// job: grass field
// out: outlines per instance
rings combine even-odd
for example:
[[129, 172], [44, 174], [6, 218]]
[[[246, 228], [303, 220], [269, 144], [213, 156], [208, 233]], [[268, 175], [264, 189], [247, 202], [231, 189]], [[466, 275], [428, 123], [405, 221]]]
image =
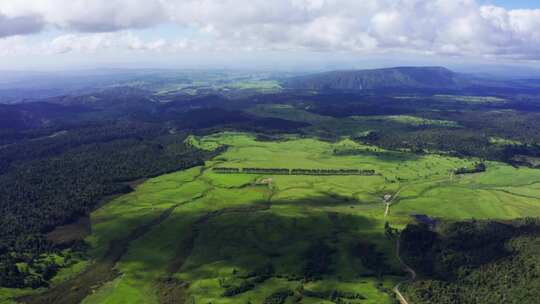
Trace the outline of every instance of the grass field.
[[392, 115], [390, 116], [382, 116], [381, 120], [382, 119], [397, 122], [414, 126], [435, 126], [439, 127], [456, 128], [460, 126], [454, 121], [442, 120], [435, 120], [422, 118], [414, 116], [406, 115]]
[[518, 141], [514, 140], [505, 139], [505, 138], [494, 137], [490, 137], [489, 140], [490, 143], [494, 145], [506, 146], [507, 145], [521, 145], [522, 143]]
[[[434, 155], [417, 155], [362, 145], [347, 139], [334, 143], [311, 139], [290, 137], [286, 140], [277, 142], [258, 142], [253, 135], [238, 133], [221, 133], [204, 137], [190, 137], [188, 142], [209, 149], [228, 144], [229, 149], [203, 166], [150, 179], [137, 187], [136, 191], [115, 199], [91, 214], [92, 233], [87, 239], [92, 248], [91, 255], [97, 260], [107, 258], [111, 244], [127, 239], [125, 252], [116, 264], [117, 276], [106, 284], [94, 287], [83, 303], [173, 303], [171, 299], [183, 299], [187, 303], [264, 303], [272, 295], [278, 298], [286, 290], [291, 292], [284, 302], [266, 302], [274, 303], [337, 303], [338, 298], [349, 303], [396, 303], [390, 288], [405, 277], [395, 256], [394, 241], [385, 236], [385, 221], [398, 229], [412, 221], [411, 214], [423, 214], [444, 219], [497, 218], [501, 219], [529, 216], [540, 216], [540, 170], [515, 168], [499, 163], [487, 163], [487, 172], [460, 176], [451, 174], [455, 168], [471, 166], [476, 160]], [[217, 174], [210, 170], [216, 166], [238, 168], [373, 169], [379, 174], [373, 176], [317, 176]], [[361, 151], [354, 155], [335, 156], [334, 151], [343, 148]], [[392, 195], [390, 214], [385, 217], [384, 195]], [[358, 299], [345, 299], [353, 293]]]
[[453, 95], [436, 95], [432, 96], [437, 100], [449, 102], [459, 102], [473, 104], [483, 104], [490, 103], [499, 104], [507, 102], [507, 100], [502, 98], [489, 96], [473, 96]]

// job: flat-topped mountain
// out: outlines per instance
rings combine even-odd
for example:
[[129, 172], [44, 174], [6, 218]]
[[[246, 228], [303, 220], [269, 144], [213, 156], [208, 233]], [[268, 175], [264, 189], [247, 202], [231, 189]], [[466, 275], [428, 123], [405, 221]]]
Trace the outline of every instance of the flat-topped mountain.
[[443, 67], [398, 67], [392, 68], [365, 70], [335, 71], [296, 77], [285, 81], [285, 85], [291, 88], [317, 90], [331, 89], [338, 90], [374, 90], [388, 88], [404, 88], [409, 89], [414, 88], [437, 89], [455, 89], [470, 85], [471, 77], [461, 74], [456, 73]]

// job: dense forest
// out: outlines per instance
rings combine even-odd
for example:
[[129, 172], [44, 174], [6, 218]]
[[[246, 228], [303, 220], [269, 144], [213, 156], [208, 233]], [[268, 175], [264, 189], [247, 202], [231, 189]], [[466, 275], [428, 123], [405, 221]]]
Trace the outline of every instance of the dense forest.
[[[66, 244], [58, 246], [46, 239], [45, 234], [60, 225], [70, 223], [87, 214], [102, 200], [108, 196], [132, 191], [127, 182], [138, 179], [151, 177], [201, 164], [205, 160], [220, 152], [220, 150], [212, 152], [202, 151], [184, 143], [185, 135], [179, 134], [171, 134], [165, 129], [158, 126], [123, 122], [113, 122], [106, 125], [85, 126], [84, 128], [69, 130], [59, 135], [26, 142], [0, 149], [0, 158], [2, 162], [0, 180], [0, 202], [1, 200], [0, 231], [0, 286], [11, 287], [36, 287], [45, 285], [57, 269], [53, 261], [48, 261], [44, 267], [42, 262], [44, 253], [59, 253]], [[29, 266], [27, 271], [21, 271], [14, 264], [23, 263]]]
[[[477, 157], [483, 159], [495, 160], [517, 165], [535, 165], [515, 156], [540, 157], [538, 123], [540, 116], [540, 102], [537, 96], [528, 98], [516, 96], [501, 95], [500, 99], [505, 101], [487, 101], [479, 97], [465, 97], [477, 101], [460, 101], [459, 98], [447, 100], [437, 95], [394, 96], [390, 95], [384, 96], [367, 94], [339, 93], [335, 92], [304, 97], [304, 101], [294, 105], [311, 113], [344, 120], [353, 117], [361, 118], [354, 122], [357, 128], [365, 128], [363, 134], [355, 134], [344, 129], [326, 126], [322, 124], [313, 133], [327, 140], [336, 140], [343, 135], [349, 135], [355, 140], [391, 150], [406, 150], [418, 153], [443, 153], [461, 157]], [[380, 119], [381, 117], [397, 115], [411, 116], [434, 122], [430, 123], [409, 124], [397, 121]], [[508, 140], [501, 143], [493, 142], [494, 137]], [[453, 124], [436, 124], [440, 121]], [[335, 104], [333, 100], [341, 100]]]
[[427, 225], [410, 225], [401, 233], [402, 253], [405, 262], [418, 273], [418, 280], [403, 287], [412, 303], [435, 303], [439, 304], [462, 303], [536, 303], [540, 295], [540, 260], [537, 253], [540, 248], [540, 222], [536, 219], [522, 219], [507, 222], [477, 221], [450, 223], [443, 223], [434, 230]]

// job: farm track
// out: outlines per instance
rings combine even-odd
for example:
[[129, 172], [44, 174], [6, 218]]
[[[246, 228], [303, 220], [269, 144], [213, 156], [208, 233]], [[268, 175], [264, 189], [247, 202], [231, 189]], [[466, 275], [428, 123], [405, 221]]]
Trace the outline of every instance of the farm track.
[[525, 198], [534, 199], [540, 200], [540, 197], [523, 194], [519, 194], [514, 192], [502, 189], [492, 188], [488, 189], [484, 189], [493, 191], [500, 192], [514, 196], [521, 197]]
[[411, 282], [415, 280], [417, 275], [415, 271], [402, 260], [400, 253], [400, 237], [399, 235], [396, 241], [396, 256], [401, 265], [403, 266], [404, 270], [410, 274], [410, 278], [404, 281], [398, 283], [393, 289], [394, 292], [397, 296], [401, 304], [411, 304], [405, 297], [401, 292], [399, 289], [403, 284]]
[[400, 201], [394, 202], [399, 196], [402, 191], [410, 187], [415, 185], [419, 185], [425, 183], [429, 184], [434, 183], [427, 187], [422, 189], [419, 193], [413, 196], [408, 196], [403, 199], [414, 199], [418, 198], [422, 196], [426, 193], [434, 189], [438, 188], [442, 184], [446, 182], [456, 184], [453, 176], [446, 178], [441, 178], [429, 181], [425, 181], [424, 179], [420, 180], [413, 181], [399, 188], [398, 190], [388, 202], [385, 202], [386, 206], [384, 218], [389, 214], [390, 208], [393, 204], [395, 204]]
[[[402, 187], [401, 186], [398, 190], [392, 197], [389, 201], [385, 201], [386, 206], [385, 211], [384, 217], [387, 217], [388, 213], [389, 215], [390, 208], [391, 206], [394, 202], [399, 196], [400, 193], [407, 188], [413, 185], [414, 183], [410, 182], [412, 183], [407, 184]], [[435, 185], [434, 187], [436, 187]]]

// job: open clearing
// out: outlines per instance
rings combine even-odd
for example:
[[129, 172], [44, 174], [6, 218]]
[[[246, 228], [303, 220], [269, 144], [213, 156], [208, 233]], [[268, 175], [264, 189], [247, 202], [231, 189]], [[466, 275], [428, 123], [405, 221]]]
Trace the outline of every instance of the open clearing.
[[[385, 236], [385, 221], [399, 229], [411, 221], [411, 214], [424, 214], [445, 219], [496, 218], [500, 219], [540, 215], [540, 170], [521, 168], [517, 169], [500, 163], [488, 163], [488, 172], [457, 177], [452, 175], [453, 169], [471, 166], [477, 160], [435, 155], [417, 155], [399, 152], [391, 152], [345, 140], [335, 143], [293, 137], [277, 142], [259, 142], [252, 135], [240, 133], [221, 133], [201, 138], [191, 137], [190, 141], [202, 147], [230, 146], [227, 151], [201, 167], [153, 178], [138, 186], [136, 191], [113, 200], [91, 215], [92, 233], [86, 240], [92, 245], [91, 254], [97, 262], [106, 258], [114, 244], [123, 244], [123, 250], [115, 263], [116, 275], [106, 283], [92, 286], [84, 296], [84, 303], [263, 303], [272, 297], [285, 299], [283, 303], [335, 303], [340, 299], [349, 303], [394, 303], [392, 287], [407, 277], [395, 255], [395, 241]], [[377, 176], [321, 176], [217, 174], [211, 170], [216, 167], [239, 168], [264, 168], [351, 169], [376, 170]], [[352, 155], [335, 156], [335, 150], [343, 147], [360, 151]], [[393, 195], [389, 215], [385, 217], [385, 195]]]

